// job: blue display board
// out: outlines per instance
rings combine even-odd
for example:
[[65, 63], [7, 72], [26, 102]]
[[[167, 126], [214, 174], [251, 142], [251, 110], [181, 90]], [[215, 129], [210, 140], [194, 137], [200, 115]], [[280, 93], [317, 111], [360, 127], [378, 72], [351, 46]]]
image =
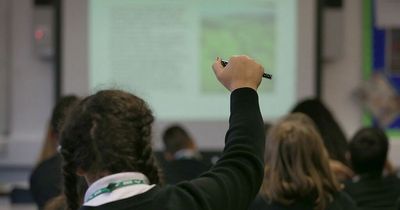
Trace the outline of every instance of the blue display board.
[[[363, 44], [364, 48], [363, 51], [364, 63], [363, 65], [364, 79], [368, 80], [372, 74], [380, 73], [380, 74], [385, 76], [398, 95], [400, 92], [400, 69], [399, 65], [400, 47], [400, 29], [388, 28], [382, 28], [377, 25], [377, 13], [376, 4], [377, 0], [365, 0], [363, 7]], [[385, 128], [391, 136], [395, 135], [400, 137], [400, 114]], [[364, 125], [377, 125], [377, 120], [367, 114], [364, 117]]]

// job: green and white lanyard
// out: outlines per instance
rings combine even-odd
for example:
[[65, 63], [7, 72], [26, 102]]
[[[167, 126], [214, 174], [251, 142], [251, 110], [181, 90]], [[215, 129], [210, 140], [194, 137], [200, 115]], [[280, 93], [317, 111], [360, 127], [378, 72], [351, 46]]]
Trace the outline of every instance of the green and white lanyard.
[[144, 180], [140, 179], [131, 179], [133, 180], [128, 180], [117, 182], [113, 182], [108, 184], [107, 187], [99, 189], [89, 196], [89, 198], [85, 201], [87, 202], [102, 194], [107, 193], [109, 193], [115, 190], [116, 189], [128, 186], [140, 184], [146, 184], [146, 182]]

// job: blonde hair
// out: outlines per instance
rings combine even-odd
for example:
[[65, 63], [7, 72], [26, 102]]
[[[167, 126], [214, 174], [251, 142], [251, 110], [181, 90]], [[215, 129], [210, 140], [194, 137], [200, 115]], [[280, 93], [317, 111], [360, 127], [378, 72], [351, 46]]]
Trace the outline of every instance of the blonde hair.
[[305, 115], [300, 113], [291, 114], [284, 118], [272, 127], [267, 138], [265, 161], [266, 161], [264, 182], [261, 189], [261, 194], [265, 196], [271, 201], [280, 203], [284, 205], [289, 205], [296, 201], [311, 198], [314, 202], [314, 210], [323, 210], [331, 202], [335, 193], [339, 191], [340, 187], [329, 167], [329, 159], [328, 154], [323, 145], [322, 139], [320, 135], [317, 131], [311, 119]]

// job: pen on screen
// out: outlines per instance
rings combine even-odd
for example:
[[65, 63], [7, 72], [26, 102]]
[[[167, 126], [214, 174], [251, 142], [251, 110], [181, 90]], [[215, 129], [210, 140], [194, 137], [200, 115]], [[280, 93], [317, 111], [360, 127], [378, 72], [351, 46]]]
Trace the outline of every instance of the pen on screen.
[[[263, 73], [263, 76], [261, 77], [268, 79], [272, 80], [270, 79], [272, 79], [272, 75], [271, 74]], [[225, 67], [228, 63], [229, 62], [225, 60], [221, 60], [222, 67], [223, 65]]]

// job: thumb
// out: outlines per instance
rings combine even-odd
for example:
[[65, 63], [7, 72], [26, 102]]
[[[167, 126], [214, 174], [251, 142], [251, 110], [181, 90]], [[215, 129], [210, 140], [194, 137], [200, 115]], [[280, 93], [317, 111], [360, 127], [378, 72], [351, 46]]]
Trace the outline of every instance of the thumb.
[[212, 67], [217, 78], [219, 79], [221, 75], [224, 70], [224, 68], [221, 63], [221, 58], [217, 57], [217, 59], [216, 60], [212, 66]]

